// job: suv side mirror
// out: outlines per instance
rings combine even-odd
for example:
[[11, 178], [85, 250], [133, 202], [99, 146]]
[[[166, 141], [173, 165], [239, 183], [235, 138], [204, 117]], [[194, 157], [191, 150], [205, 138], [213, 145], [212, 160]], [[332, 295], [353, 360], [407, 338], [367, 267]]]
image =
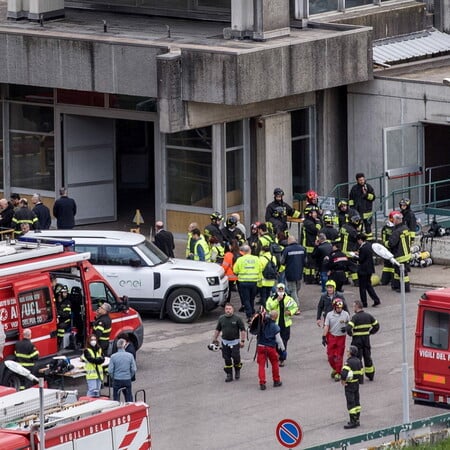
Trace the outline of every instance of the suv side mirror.
[[141, 265], [141, 260], [139, 259], [130, 259], [130, 266], [133, 267], [140, 267]]

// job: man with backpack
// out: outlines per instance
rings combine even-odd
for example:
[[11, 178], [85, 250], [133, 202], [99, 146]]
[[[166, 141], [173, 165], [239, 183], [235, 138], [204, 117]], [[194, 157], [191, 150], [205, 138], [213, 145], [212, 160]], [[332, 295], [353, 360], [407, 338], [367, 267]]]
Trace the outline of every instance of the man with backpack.
[[[266, 301], [266, 308], [268, 312], [275, 310], [278, 314], [277, 318], [275, 321], [280, 329], [280, 333], [284, 346], [285, 350], [287, 350], [287, 344], [290, 338], [290, 330], [292, 323], [292, 316], [298, 312], [298, 307], [296, 302], [286, 292], [284, 283], [278, 283], [276, 292]], [[280, 351], [279, 366], [284, 366], [285, 356], [286, 351], [284, 353]]]
[[265, 307], [267, 299], [270, 297], [272, 289], [275, 285], [277, 280], [278, 274], [278, 263], [275, 255], [270, 252], [270, 247], [265, 245], [262, 249], [262, 252], [259, 257], [260, 262], [262, 271], [262, 277], [258, 284], [260, 295], [260, 301], [261, 305]]
[[286, 352], [280, 333], [280, 329], [276, 322], [279, 313], [275, 310], [265, 315], [261, 314], [257, 316], [260, 325], [257, 328], [257, 356], [259, 385], [261, 390], [266, 390], [266, 375], [265, 368], [268, 360], [271, 362], [272, 370], [273, 386], [278, 387], [282, 386], [279, 370], [279, 356], [277, 350], [277, 346], [280, 350], [284, 361], [287, 356]]

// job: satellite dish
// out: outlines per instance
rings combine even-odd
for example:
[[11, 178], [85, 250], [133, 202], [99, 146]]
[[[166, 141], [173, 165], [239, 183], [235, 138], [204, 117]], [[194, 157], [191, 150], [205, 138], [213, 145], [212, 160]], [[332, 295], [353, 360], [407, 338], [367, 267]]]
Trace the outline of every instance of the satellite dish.
[[21, 365], [17, 362], [12, 360], [5, 360], [4, 362], [7, 368], [11, 371], [30, 380], [31, 381], [37, 382], [40, 380], [35, 376], [27, 369]]

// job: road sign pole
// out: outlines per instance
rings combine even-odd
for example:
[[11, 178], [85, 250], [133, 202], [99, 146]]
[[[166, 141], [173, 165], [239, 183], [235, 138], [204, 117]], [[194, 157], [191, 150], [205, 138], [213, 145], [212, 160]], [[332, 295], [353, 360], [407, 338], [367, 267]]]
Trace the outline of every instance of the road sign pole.
[[406, 424], [410, 422], [409, 402], [409, 388], [408, 373], [407, 350], [406, 318], [406, 302], [405, 279], [405, 265], [401, 263], [399, 267], [400, 275], [401, 305], [402, 321], [402, 385], [403, 407], [403, 424]]

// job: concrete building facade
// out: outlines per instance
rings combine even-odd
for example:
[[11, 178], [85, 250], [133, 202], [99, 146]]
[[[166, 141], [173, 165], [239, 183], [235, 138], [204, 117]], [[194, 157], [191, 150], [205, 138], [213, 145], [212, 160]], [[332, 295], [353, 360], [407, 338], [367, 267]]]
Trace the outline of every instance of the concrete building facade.
[[[424, 3], [411, 1], [359, 2], [327, 2], [275, 0], [229, 1], [173, 0], [169, 2], [149, 1], [67, 1], [53, 13], [37, 0], [37, 12], [22, 11], [18, 2], [0, 2], [0, 58], [2, 157], [1, 181], [3, 193], [17, 192], [27, 196], [38, 190], [51, 205], [59, 186], [66, 185], [79, 205], [78, 224], [113, 221], [124, 211], [130, 216], [136, 207], [148, 213], [147, 219], [162, 218], [170, 229], [181, 236], [190, 222], [208, 223], [211, 211], [240, 212], [244, 224], [262, 218], [275, 186], [283, 187], [287, 201], [312, 187], [324, 195], [337, 183], [345, 181], [357, 170], [365, 170], [368, 176], [377, 176], [384, 168], [375, 155], [381, 152], [376, 136], [367, 153], [361, 151], [361, 140], [372, 138], [363, 114], [379, 105], [372, 96], [385, 89], [373, 81], [372, 40], [421, 30], [431, 21]], [[351, 113], [348, 127], [347, 104]]]

